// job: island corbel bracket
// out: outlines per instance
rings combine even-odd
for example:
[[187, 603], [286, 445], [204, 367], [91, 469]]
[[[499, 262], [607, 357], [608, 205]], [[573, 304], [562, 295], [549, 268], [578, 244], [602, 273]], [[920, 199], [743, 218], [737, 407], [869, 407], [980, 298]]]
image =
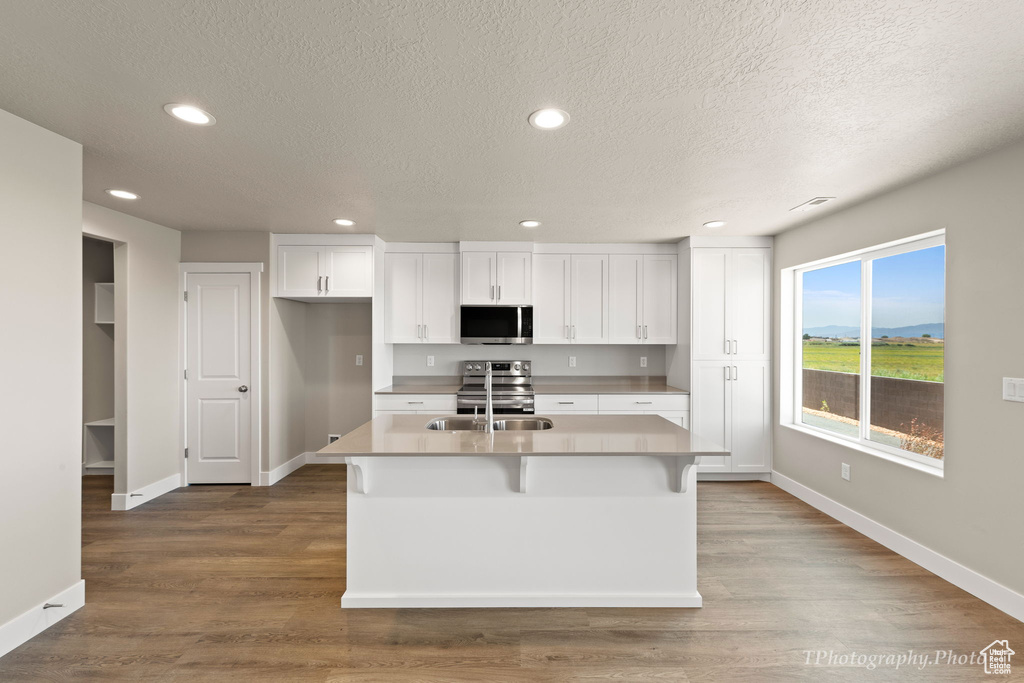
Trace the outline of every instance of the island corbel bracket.
[[352, 479], [355, 492], [363, 494], [368, 493], [367, 464], [368, 466], [367, 458], [359, 457], [346, 457], [345, 461], [348, 468], [348, 474]]
[[678, 492], [684, 495], [687, 491], [687, 486], [691, 469], [700, 464], [701, 456], [694, 456], [691, 462], [690, 456], [680, 456], [676, 458], [679, 481]]

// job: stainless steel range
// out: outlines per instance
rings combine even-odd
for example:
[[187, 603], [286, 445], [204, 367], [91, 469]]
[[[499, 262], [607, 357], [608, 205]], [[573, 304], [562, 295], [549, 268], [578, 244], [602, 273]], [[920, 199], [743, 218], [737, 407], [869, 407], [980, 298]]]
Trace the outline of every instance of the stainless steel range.
[[[492, 401], [494, 414], [534, 414], [534, 394], [530, 361], [491, 361], [492, 373]], [[482, 417], [486, 410], [486, 361], [465, 361], [462, 365], [464, 371], [463, 378], [463, 385], [457, 393], [457, 414], [474, 414], [475, 409]]]

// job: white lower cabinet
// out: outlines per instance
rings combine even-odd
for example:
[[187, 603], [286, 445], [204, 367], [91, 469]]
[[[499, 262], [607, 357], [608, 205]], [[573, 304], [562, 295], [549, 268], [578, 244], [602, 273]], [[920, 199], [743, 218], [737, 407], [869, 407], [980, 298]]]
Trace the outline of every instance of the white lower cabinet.
[[643, 415], [650, 414], [659, 415], [688, 430], [690, 423], [689, 396], [680, 394], [542, 394], [535, 397], [535, 412], [539, 415], [575, 414], [580, 415]]
[[700, 472], [761, 473], [770, 472], [770, 371], [768, 362], [719, 360], [693, 362], [692, 385], [693, 402], [691, 407], [692, 431], [699, 436], [720, 445], [730, 452], [730, 456], [703, 457]]
[[376, 415], [395, 414], [436, 413], [454, 414], [456, 410], [456, 396], [452, 394], [378, 394], [376, 398]]

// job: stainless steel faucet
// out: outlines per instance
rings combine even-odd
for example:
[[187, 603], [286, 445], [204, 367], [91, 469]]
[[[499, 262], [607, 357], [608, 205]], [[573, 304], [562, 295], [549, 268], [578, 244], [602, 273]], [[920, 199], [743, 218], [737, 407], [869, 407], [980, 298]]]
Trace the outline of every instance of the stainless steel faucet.
[[485, 362], [486, 373], [485, 380], [486, 402], [485, 417], [486, 423], [485, 428], [485, 432], [489, 433], [493, 433], [493, 424], [494, 420], [493, 409], [493, 386], [492, 365], [490, 361]]

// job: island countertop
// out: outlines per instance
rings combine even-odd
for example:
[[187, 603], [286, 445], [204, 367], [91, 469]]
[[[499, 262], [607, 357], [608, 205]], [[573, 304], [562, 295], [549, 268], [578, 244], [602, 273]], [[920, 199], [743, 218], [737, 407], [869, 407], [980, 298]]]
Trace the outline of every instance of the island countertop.
[[[378, 416], [320, 450], [317, 455], [362, 457], [371, 456], [409, 457], [414, 456], [513, 456], [634, 455], [638, 456], [729, 455], [724, 449], [657, 415], [553, 415], [548, 417], [554, 425], [551, 429], [532, 431], [498, 431], [491, 433], [472, 431], [437, 431], [426, 429], [427, 422], [444, 415], [396, 414]], [[499, 419], [517, 416], [495, 416]]]

